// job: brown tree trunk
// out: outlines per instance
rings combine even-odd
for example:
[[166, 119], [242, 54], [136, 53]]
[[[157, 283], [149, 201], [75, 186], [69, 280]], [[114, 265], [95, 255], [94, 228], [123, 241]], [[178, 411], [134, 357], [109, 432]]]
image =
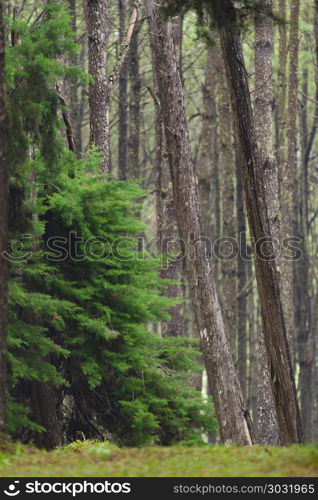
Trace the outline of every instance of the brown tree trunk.
[[2, 435], [5, 429], [6, 397], [7, 369], [7, 270], [7, 261], [3, 255], [6, 250], [8, 241], [8, 182], [9, 174], [7, 158], [7, 123], [5, 97], [5, 41], [3, 12], [4, 6], [2, 1], [0, 4], [0, 439], [2, 439]]
[[202, 128], [200, 138], [200, 147], [196, 164], [196, 170], [203, 228], [204, 234], [211, 239], [216, 235], [216, 225], [213, 199], [217, 193], [212, 193], [213, 183], [213, 169], [215, 168], [216, 152], [217, 147], [215, 133], [216, 111], [216, 103], [215, 94], [217, 67], [216, 68], [217, 58], [217, 51], [215, 45], [207, 49], [207, 60], [205, 72], [205, 78], [202, 90], [203, 100]]
[[36, 437], [36, 445], [41, 448], [43, 447], [48, 450], [51, 450], [61, 445], [60, 431], [57, 414], [57, 405], [56, 390], [51, 382], [33, 382], [31, 386], [31, 401], [33, 417], [36, 423], [45, 428], [45, 432], [39, 432]]
[[278, 124], [278, 130], [276, 134], [278, 138], [277, 151], [277, 158], [279, 169], [279, 183], [281, 184], [282, 173], [281, 168], [285, 161], [286, 149], [286, 112], [287, 90], [287, 58], [288, 52], [287, 48], [286, 9], [286, 0], [280, 0], [279, 3], [278, 15], [280, 20], [279, 29], [279, 54], [278, 77]]
[[[78, 130], [78, 93], [78, 83], [76, 79], [73, 79], [69, 82], [68, 91], [69, 117], [72, 131], [74, 131], [74, 135], [73, 139], [74, 145], [73, 150], [79, 152], [78, 148], [78, 144], [76, 139], [76, 130]], [[77, 22], [76, 9], [76, 0], [68, 0], [70, 14], [71, 16], [71, 26], [73, 33], [74, 40], [76, 41]], [[75, 68], [78, 64], [78, 59], [77, 54], [72, 53], [69, 57], [69, 64]], [[70, 146], [70, 140], [69, 143]]]
[[226, 64], [228, 83], [230, 88], [235, 127], [241, 156], [241, 163], [246, 203], [246, 207], [255, 258], [255, 267], [261, 310], [265, 343], [270, 365], [271, 382], [282, 444], [298, 443], [302, 441], [302, 434], [300, 414], [297, 399], [292, 365], [289, 351], [281, 298], [276, 260], [270, 257], [272, 250], [272, 240], [271, 217], [265, 194], [265, 187], [264, 170], [270, 166], [263, 163], [258, 147], [249, 91], [248, 80], [239, 31], [236, 11], [232, 0], [217, 0], [211, 4], [214, 17], [218, 22], [224, 58]]
[[[221, 249], [222, 292], [224, 319], [226, 323], [228, 332], [232, 355], [235, 363], [237, 358], [237, 271], [236, 252], [237, 248], [236, 237], [235, 204], [235, 190], [234, 181], [236, 172], [235, 169], [235, 160], [233, 152], [233, 144], [232, 125], [229, 93], [223, 60], [220, 57], [219, 78], [220, 87], [219, 102], [220, 142], [220, 176], [222, 180], [222, 231], [223, 245]], [[246, 356], [238, 360], [239, 366], [239, 378], [243, 393], [246, 396], [247, 369]]]
[[[273, 135], [273, 95], [272, 74], [273, 42], [272, 0], [266, 0], [263, 5], [266, 10], [257, 17], [255, 25], [255, 77], [256, 92], [255, 105], [255, 128], [262, 163], [266, 165], [263, 175], [266, 188], [265, 195], [267, 206], [269, 210], [269, 220], [271, 233], [277, 242], [279, 241], [279, 190], [277, 165], [273, 153], [272, 139]], [[259, 370], [258, 381], [259, 385], [258, 404], [258, 440], [261, 444], [272, 445], [279, 445], [279, 433], [276, 418], [275, 407], [271, 390], [269, 366], [266, 351], [263, 332], [261, 327], [259, 342]]]
[[146, 12], [149, 20], [152, 55], [158, 83], [160, 101], [164, 123], [177, 222], [180, 236], [184, 243], [186, 269], [197, 327], [200, 334], [205, 365], [218, 419], [222, 442], [248, 445], [253, 443], [252, 428], [243, 395], [239, 384], [225, 331], [221, 310], [213, 276], [206, 255], [206, 246], [202, 236], [201, 217], [185, 114], [182, 85], [177, 63], [171, 23], [160, 19], [158, 9], [154, 7], [154, 0], [146, 0]]
[[127, 163], [128, 165], [129, 177], [140, 177], [139, 168], [140, 135], [140, 110], [141, 88], [141, 81], [139, 65], [139, 52], [138, 48], [139, 42], [139, 35], [142, 23], [138, 22], [132, 36], [131, 40], [129, 62], [129, 78], [130, 82], [129, 101], [129, 111], [128, 134], [128, 148], [127, 152], [128, 158]]
[[[156, 162], [155, 164], [157, 176], [156, 190], [157, 202], [156, 206], [157, 212], [157, 226], [158, 248], [160, 254], [164, 254], [168, 259], [160, 274], [163, 279], [173, 280], [179, 282], [176, 284], [168, 285], [165, 290], [165, 296], [171, 298], [180, 300], [180, 303], [168, 310], [171, 317], [169, 321], [161, 322], [161, 333], [163, 337], [174, 337], [183, 335], [184, 331], [184, 288], [183, 284], [184, 276], [182, 259], [173, 258], [173, 253], [180, 251], [179, 245], [177, 240], [178, 232], [173, 201], [169, 168], [167, 160], [166, 144], [160, 103], [156, 100], [155, 104], [156, 110]], [[158, 85], [154, 77], [155, 86], [158, 91]]]
[[[287, 142], [287, 150], [284, 155], [284, 161], [281, 165], [282, 172], [281, 177], [281, 239], [292, 237], [295, 232], [295, 216], [294, 195], [297, 161], [297, 135], [296, 131], [297, 113], [298, 75], [299, 39], [298, 31], [299, 27], [299, 18], [300, 0], [293, 0], [290, 5], [290, 28], [289, 51], [289, 70], [288, 93], [288, 102], [286, 118]], [[284, 313], [286, 320], [287, 333], [289, 342], [292, 362], [295, 363], [295, 345], [294, 322], [294, 285], [293, 262], [283, 258], [281, 263], [282, 289], [282, 294]]]
[[89, 86], [89, 105], [90, 127], [90, 144], [95, 145], [102, 155], [101, 170], [106, 173], [110, 170], [109, 122], [109, 84], [107, 74], [107, 43], [108, 29], [107, 14], [108, 0], [87, 0], [87, 20], [89, 72], [92, 79]]
[[[119, 78], [119, 92], [118, 115], [119, 122], [118, 127], [118, 179], [126, 179], [127, 175], [127, 137], [128, 125], [127, 121], [128, 115], [127, 110], [128, 106], [127, 99], [128, 69], [127, 61], [125, 61], [122, 67]], [[126, 29], [126, 0], [118, 0], [119, 16], [119, 21], [120, 25], [119, 36], [121, 43], [124, 38]]]
[[[247, 293], [246, 289], [248, 281], [247, 279], [248, 267], [246, 256], [246, 245], [247, 245], [245, 216], [243, 195], [242, 176], [239, 157], [236, 157], [236, 203], [237, 225], [237, 240], [239, 245], [237, 261], [237, 277], [238, 281], [237, 288], [237, 302], [238, 322], [237, 326], [238, 330], [237, 334], [238, 336], [238, 375], [242, 388], [246, 390], [246, 380], [247, 374], [246, 370], [247, 366]], [[254, 422], [255, 420], [255, 412], [254, 414]]]
[[301, 122], [302, 152], [302, 167], [300, 173], [300, 181], [295, 203], [297, 214], [297, 235], [301, 240], [301, 248], [302, 254], [301, 258], [294, 263], [294, 272], [295, 284], [294, 288], [295, 310], [295, 325], [297, 340], [297, 346], [299, 369], [299, 390], [305, 442], [311, 442], [312, 436], [312, 408], [313, 404], [312, 375], [312, 370], [314, 357], [312, 341], [310, 314], [311, 307], [310, 290], [308, 239], [308, 217], [309, 189], [308, 185], [309, 169], [309, 156], [307, 153], [309, 137], [308, 135], [307, 112], [308, 80], [308, 69], [306, 68], [303, 73]]

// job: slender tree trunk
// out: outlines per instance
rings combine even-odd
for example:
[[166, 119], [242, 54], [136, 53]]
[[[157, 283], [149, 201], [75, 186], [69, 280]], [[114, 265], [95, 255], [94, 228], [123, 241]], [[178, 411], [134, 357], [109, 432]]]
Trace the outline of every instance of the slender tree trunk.
[[300, 176], [299, 188], [295, 202], [295, 206], [297, 211], [297, 235], [302, 241], [301, 248], [302, 254], [301, 259], [295, 262], [294, 268], [295, 286], [295, 324], [297, 339], [297, 344], [299, 368], [299, 387], [302, 419], [303, 421], [305, 442], [310, 442], [312, 437], [312, 406], [313, 400], [312, 381], [313, 351], [310, 318], [311, 303], [310, 296], [309, 260], [308, 247], [308, 198], [309, 190], [308, 186], [309, 168], [309, 157], [306, 153], [308, 146], [308, 140], [307, 109], [308, 83], [308, 70], [306, 67], [303, 74], [301, 122], [302, 152], [302, 165]]
[[2, 435], [5, 429], [6, 395], [7, 369], [7, 271], [7, 262], [3, 255], [7, 247], [8, 239], [8, 183], [9, 173], [7, 159], [7, 123], [5, 97], [5, 45], [4, 22], [4, 6], [2, 1], [0, 4], [0, 439], [2, 439]]
[[[157, 183], [156, 187], [157, 203], [157, 225], [158, 249], [161, 254], [168, 256], [168, 260], [161, 272], [161, 278], [179, 282], [176, 284], [168, 285], [165, 290], [165, 296], [171, 298], [180, 300], [180, 303], [168, 310], [171, 317], [169, 321], [161, 322], [161, 333], [163, 337], [174, 337], [183, 335], [184, 327], [184, 305], [183, 301], [184, 293], [183, 279], [184, 281], [183, 262], [181, 259], [175, 259], [172, 253], [180, 251], [177, 240], [178, 232], [175, 214], [168, 163], [167, 162], [166, 143], [160, 104], [156, 100], [156, 161]], [[154, 77], [155, 88], [158, 87]]]
[[[273, 155], [273, 146], [272, 142], [273, 132], [273, 95], [272, 74], [273, 42], [272, 0], [266, 0], [264, 4], [265, 11], [257, 16], [255, 27], [255, 82], [256, 88], [255, 111], [255, 128], [262, 163], [266, 165], [263, 175], [266, 188], [265, 195], [267, 206], [270, 207], [269, 213], [271, 233], [277, 243], [279, 239], [279, 192], [277, 164]], [[279, 445], [279, 433], [276, 420], [275, 407], [270, 382], [270, 374], [263, 333], [261, 327], [259, 342], [259, 371], [258, 380], [259, 384], [258, 405], [258, 440], [261, 444], [272, 445]]]
[[87, 20], [89, 72], [92, 79], [89, 88], [89, 103], [90, 125], [90, 144], [95, 145], [102, 154], [101, 170], [106, 173], [110, 170], [109, 122], [109, 84], [107, 74], [107, 43], [108, 29], [107, 14], [108, 0], [87, 0]]
[[285, 163], [286, 149], [286, 113], [287, 91], [287, 46], [286, 11], [286, 0], [280, 0], [279, 5], [278, 14], [280, 22], [279, 25], [279, 54], [278, 77], [278, 132], [277, 130], [278, 142], [277, 158], [279, 169], [279, 183], [281, 186], [282, 176], [281, 166]]
[[258, 368], [259, 364], [258, 353], [258, 342], [259, 340], [257, 332], [257, 307], [255, 307], [256, 298], [254, 290], [253, 281], [255, 281], [253, 266], [253, 263], [250, 261], [247, 266], [248, 280], [251, 281], [251, 287], [247, 292], [246, 290], [248, 309], [248, 322], [249, 344], [249, 407], [252, 417], [254, 427], [255, 435], [258, 436]]
[[138, 22], [132, 36], [131, 41], [129, 63], [129, 78], [130, 82], [129, 103], [128, 143], [128, 149], [127, 153], [128, 157], [127, 161], [128, 165], [129, 177], [136, 177], [140, 176], [139, 171], [140, 134], [140, 110], [141, 88], [140, 66], [139, 61], [140, 58], [138, 44], [139, 46], [139, 35], [142, 23]]
[[216, 46], [208, 47], [207, 54], [207, 62], [205, 72], [205, 79], [202, 90], [203, 98], [203, 104], [202, 127], [200, 138], [200, 148], [196, 166], [196, 170], [203, 228], [205, 235], [212, 240], [215, 235], [216, 228], [215, 213], [213, 202], [213, 197], [216, 193], [212, 193], [213, 183], [213, 172], [217, 146], [215, 134], [216, 111], [216, 101], [215, 96], [216, 78], [217, 70], [216, 65], [217, 61]]
[[[237, 358], [237, 271], [236, 252], [237, 248], [236, 237], [235, 204], [235, 188], [234, 181], [236, 172], [234, 155], [231, 114], [229, 94], [224, 65], [221, 57], [219, 72], [220, 91], [219, 100], [220, 140], [220, 170], [222, 182], [222, 231], [223, 243], [221, 259], [223, 297], [223, 305], [224, 319], [227, 325], [232, 355], [235, 362]], [[239, 378], [243, 393], [246, 396], [247, 369], [246, 356], [238, 360], [239, 368]]]
[[[297, 161], [297, 132], [296, 128], [297, 116], [298, 70], [299, 44], [299, 37], [298, 33], [300, 0], [292, 0], [290, 7], [290, 29], [289, 52], [289, 71], [288, 94], [288, 102], [286, 123], [287, 135], [287, 150], [283, 160], [285, 160], [281, 165], [282, 172], [281, 191], [281, 239], [292, 237], [295, 231], [295, 218], [294, 195]], [[284, 312], [292, 362], [294, 365], [295, 355], [294, 313], [294, 285], [293, 262], [283, 258], [281, 263], [282, 289], [282, 295]]]
[[237, 326], [238, 330], [238, 375], [242, 388], [246, 390], [246, 384], [247, 350], [247, 293], [246, 291], [248, 266], [246, 256], [246, 247], [247, 243], [246, 234], [246, 227], [244, 207], [243, 193], [242, 176], [240, 164], [240, 160], [237, 156], [236, 161], [236, 202], [237, 224], [237, 240], [239, 243], [239, 249], [237, 261], [237, 277], [238, 281], [237, 290], [238, 297], [237, 300], [238, 322]]
[[[119, 179], [125, 179], [127, 176], [127, 139], [128, 125], [127, 121], [128, 115], [127, 88], [128, 84], [128, 65], [126, 60], [122, 67], [119, 78], [119, 92], [118, 115], [119, 119], [118, 132], [118, 175]], [[119, 29], [120, 42], [124, 39], [126, 28], [126, 0], [118, 0], [120, 31]]]
[[255, 267], [261, 310], [266, 348], [270, 366], [271, 382], [282, 444], [298, 443], [302, 441], [302, 432], [300, 414], [297, 399], [292, 365], [288, 345], [285, 322], [283, 313], [276, 260], [271, 257], [272, 251], [272, 239], [271, 216], [265, 195], [265, 188], [264, 169], [269, 168], [266, 162], [264, 163], [258, 150], [256, 134], [249, 91], [248, 78], [245, 66], [242, 46], [238, 28], [237, 14], [232, 0], [216, 0], [211, 5], [214, 17], [218, 22], [224, 59], [226, 64], [228, 82], [231, 92], [232, 106], [235, 126], [241, 157], [242, 174], [246, 201], [246, 206], [255, 257]]
[[[70, 123], [74, 132], [74, 150], [78, 151], [78, 144], [75, 136], [75, 132], [78, 127], [78, 82], [76, 79], [72, 79], [69, 83], [68, 94], [69, 95], [68, 99], [69, 109]], [[70, 14], [71, 16], [71, 26], [73, 33], [74, 40], [76, 41], [77, 24], [76, 5], [76, 0], [68, 0]], [[78, 66], [78, 57], [76, 53], [74, 54], [70, 54], [69, 61], [70, 65], [74, 67]]]
[[206, 255], [206, 245], [202, 238], [201, 217], [185, 114], [182, 85], [177, 63], [171, 23], [161, 20], [158, 9], [154, 7], [153, 0], [146, 0], [146, 12], [149, 20], [152, 55], [158, 83], [160, 101], [164, 123], [177, 222], [180, 236], [184, 243], [186, 269], [197, 327], [200, 335], [205, 364], [217, 414], [222, 442], [243, 445], [252, 444], [253, 440], [251, 423], [236, 373], [225, 330], [221, 310], [213, 276]]

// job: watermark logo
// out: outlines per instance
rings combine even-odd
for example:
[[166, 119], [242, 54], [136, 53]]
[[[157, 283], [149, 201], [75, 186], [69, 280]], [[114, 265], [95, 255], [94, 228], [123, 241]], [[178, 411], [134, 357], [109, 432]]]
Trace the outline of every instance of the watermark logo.
[[17, 480], [18, 481], [16, 481], [8, 486], [8, 491], [6, 490], [4, 490], [5, 495], [12, 497], [17, 496], [19, 493], [20, 495], [20, 490], [18, 490], [16, 489], [18, 484], [21, 482]]

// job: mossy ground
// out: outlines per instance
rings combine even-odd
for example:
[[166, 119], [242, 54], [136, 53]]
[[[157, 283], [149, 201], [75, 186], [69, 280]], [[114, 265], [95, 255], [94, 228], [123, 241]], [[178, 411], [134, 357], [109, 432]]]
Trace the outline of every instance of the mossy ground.
[[154, 447], [120, 449], [112, 446], [107, 443], [88, 442], [78, 443], [50, 452], [39, 451], [31, 447], [17, 447], [14, 455], [0, 455], [0, 476], [35, 477], [166, 477], [318, 477], [318, 446], [295, 446], [288, 448], [258, 447], [242, 448], [227, 446], [214, 446], [203, 448], [177, 446], [168, 448]]

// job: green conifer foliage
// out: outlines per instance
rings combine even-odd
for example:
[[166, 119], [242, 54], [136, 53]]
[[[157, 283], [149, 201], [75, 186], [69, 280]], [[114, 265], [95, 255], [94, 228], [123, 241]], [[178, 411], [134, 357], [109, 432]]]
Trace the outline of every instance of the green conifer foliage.
[[7, 62], [11, 134], [10, 153], [12, 172], [10, 195], [11, 207], [10, 225], [12, 242], [8, 257], [10, 261], [10, 316], [9, 349], [10, 375], [9, 428], [13, 435], [28, 441], [39, 428], [32, 420], [31, 401], [32, 382], [53, 382], [58, 394], [60, 422], [64, 441], [76, 438], [79, 431], [87, 437], [105, 437], [110, 433], [118, 443], [132, 445], [154, 443], [169, 444], [177, 441], [200, 442], [202, 433], [215, 428], [212, 407], [188, 384], [189, 376], [198, 367], [194, 360], [198, 353], [192, 341], [182, 338], [162, 339], [153, 326], [158, 322], [168, 318], [166, 311], [174, 303], [163, 296], [165, 282], [158, 278], [159, 258], [140, 254], [136, 240], [144, 227], [139, 215], [140, 207], [136, 201], [144, 195], [138, 184], [126, 181], [106, 180], [99, 172], [100, 156], [93, 150], [79, 160], [65, 148], [61, 133], [60, 103], [56, 87], [60, 79], [75, 70], [65, 68], [59, 58], [68, 51], [75, 49], [67, 13], [53, 2], [46, 16], [32, 26], [20, 21], [14, 26], [21, 43], [9, 48]]

